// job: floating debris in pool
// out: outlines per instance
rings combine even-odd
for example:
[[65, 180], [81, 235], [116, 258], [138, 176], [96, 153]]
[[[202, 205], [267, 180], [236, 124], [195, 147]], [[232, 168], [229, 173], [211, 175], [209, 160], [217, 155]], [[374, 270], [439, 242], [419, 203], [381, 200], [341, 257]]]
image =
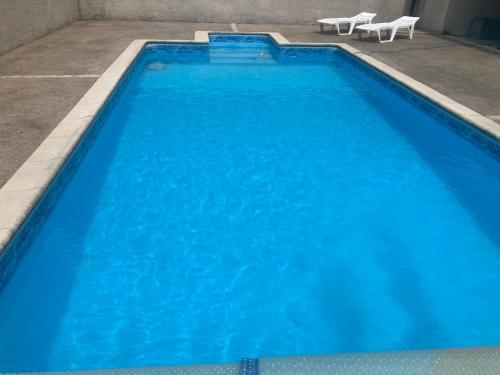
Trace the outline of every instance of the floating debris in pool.
[[151, 71], [161, 71], [166, 70], [167, 66], [167, 64], [163, 62], [159, 61], [155, 61], [150, 63], [146, 66], [146, 70]]
[[266, 54], [262, 51], [261, 50], [258, 54], [259, 57], [264, 57], [265, 55]]

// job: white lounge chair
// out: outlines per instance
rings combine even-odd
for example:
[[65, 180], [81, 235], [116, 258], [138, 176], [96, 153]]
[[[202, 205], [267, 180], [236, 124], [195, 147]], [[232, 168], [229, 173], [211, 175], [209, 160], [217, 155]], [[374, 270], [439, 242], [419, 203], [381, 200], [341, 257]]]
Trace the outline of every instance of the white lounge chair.
[[[369, 35], [372, 32], [376, 32], [378, 36], [380, 43], [392, 42], [393, 41], [398, 30], [403, 28], [408, 30], [409, 35], [410, 39], [412, 39], [416, 22], [419, 20], [419, 17], [414, 17], [404, 16], [400, 18], [391, 22], [385, 23], [379, 23], [367, 24], [361, 25], [356, 27], [359, 33], [360, 38], [361, 36], [361, 31], [367, 31]], [[392, 33], [389, 38], [383, 40], [381, 36], [381, 31], [385, 30]]]
[[[329, 18], [317, 20], [319, 21], [321, 33], [322, 31], [323, 33], [325, 25], [332, 26], [332, 31], [336, 27], [339, 35], [351, 35], [356, 25], [365, 24], [370, 24], [376, 15], [375, 13], [362, 12], [352, 17], [336, 18]], [[349, 25], [348, 32], [342, 34], [340, 25], [345, 24]]]

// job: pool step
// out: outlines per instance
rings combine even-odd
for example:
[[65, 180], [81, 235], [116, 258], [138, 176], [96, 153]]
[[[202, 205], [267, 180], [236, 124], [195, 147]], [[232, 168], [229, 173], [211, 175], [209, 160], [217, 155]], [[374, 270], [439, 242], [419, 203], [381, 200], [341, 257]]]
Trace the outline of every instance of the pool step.
[[268, 49], [250, 48], [243, 48], [239, 49], [218, 47], [209, 49], [209, 58], [211, 63], [237, 63], [241, 64], [244, 63], [259, 64], [274, 63], [275, 61], [272, 51]]

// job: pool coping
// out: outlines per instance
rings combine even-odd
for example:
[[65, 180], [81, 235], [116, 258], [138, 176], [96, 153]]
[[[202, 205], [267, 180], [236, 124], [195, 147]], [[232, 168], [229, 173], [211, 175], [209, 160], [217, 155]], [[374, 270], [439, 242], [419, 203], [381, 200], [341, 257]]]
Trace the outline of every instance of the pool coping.
[[493, 121], [431, 88], [345, 43], [291, 43], [282, 34], [274, 32], [227, 32], [195, 31], [194, 40], [174, 40], [140, 39], [134, 40], [106, 70], [57, 126], [52, 131], [32, 154], [0, 189], [0, 257], [4, 255], [4, 251], [70, 156], [122, 79], [146, 45], [151, 43], [190, 44], [200, 44], [204, 45], [209, 43], [209, 34], [268, 35], [279, 46], [328, 47], [336, 47], [354, 56], [376, 70], [415, 92], [491, 137], [500, 142], [500, 126]]

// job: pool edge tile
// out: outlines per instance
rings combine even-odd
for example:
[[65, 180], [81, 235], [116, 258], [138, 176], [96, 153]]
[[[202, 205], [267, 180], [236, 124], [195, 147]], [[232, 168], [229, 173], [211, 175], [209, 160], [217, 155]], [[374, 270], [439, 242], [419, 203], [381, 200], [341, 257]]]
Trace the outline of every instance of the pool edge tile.
[[7, 231], [4, 234], [5, 238], [3, 239], [6, 245], [10, 237], [8, 236], [13, 236], [18, 227], [24, 222], [24, 220], [29, 214], [43, 192], [43, 188], [32, 188], [18, 191], [12, 191], [4, 190], [0, 191], [0, 205], [2, 208], [2, 214], [0, 217], [0, 230]]

